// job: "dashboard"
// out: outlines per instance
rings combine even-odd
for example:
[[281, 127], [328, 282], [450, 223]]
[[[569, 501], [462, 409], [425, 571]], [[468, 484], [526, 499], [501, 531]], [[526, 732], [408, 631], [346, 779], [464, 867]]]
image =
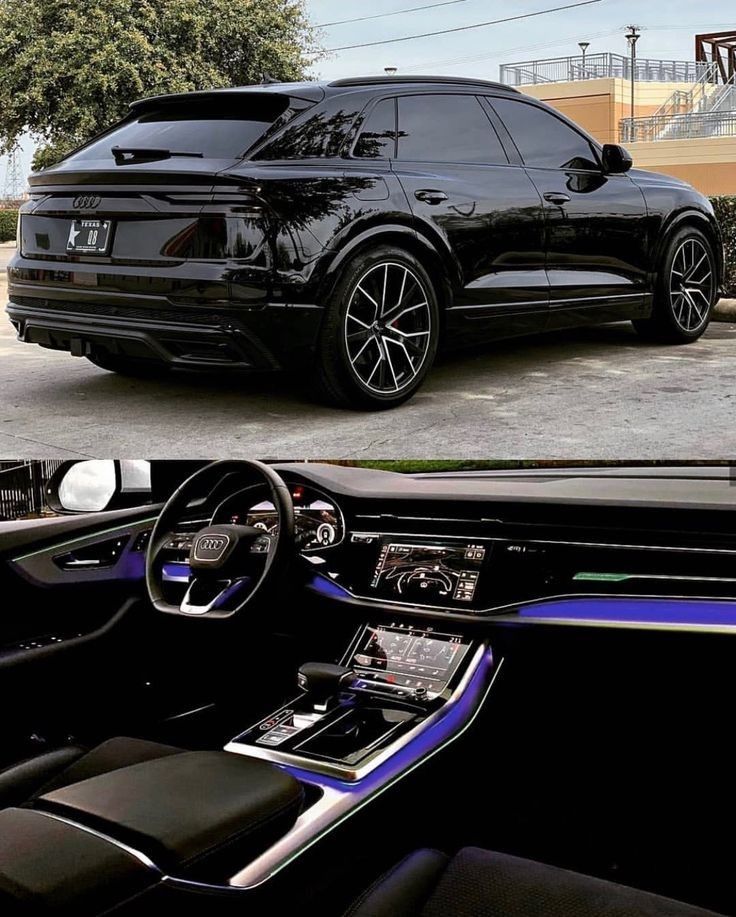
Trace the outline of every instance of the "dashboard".
[[[302, 463], [275, 465], [289, 487], [295, 507], [297, 543], [305, 562], [299, 568], [303, 591], [325, 608], [337, 604], [343, 614], [372, 612], [404, 620], [480, 621], [499, 615], [517, 614], [524, 605], [559, 598], [637, 597], [736, 600], [736, 489], [727, 470], [643, 471], [498, 474], [410, 475], [360, 468]], [[193, 507], [169, 543], [164, 572], [174, 602], [188, 581], [188, 555], [195, 533], [211, 522], [251, 525], [264, 530], [265, 551], [279, 523], [266, 487], [231, 478], [223, 480]], [[115, 573], [119, 552], [139, 551], [137, 538], [122, 548], [110, 536], [75, 547], [70, 563], [68, 549], [44, 556], [26, 562], [28, 575], [68, 579], [71, 574], [98, 579]]]

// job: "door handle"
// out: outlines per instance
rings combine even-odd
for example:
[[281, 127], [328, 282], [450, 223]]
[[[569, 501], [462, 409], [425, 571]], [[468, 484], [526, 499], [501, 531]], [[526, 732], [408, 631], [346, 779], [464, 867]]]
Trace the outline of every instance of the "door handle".
[[558, 205], [563, 205], [571, 200], [570, 195], [562, 192], [546, 192], [543, 196], [546, 201]]
[[445, 192], [435, 189], [421, 189], [414, 192], [414, 195], [416, 199], [429, 204], [435, 205], [447, 200], [448, 196]]

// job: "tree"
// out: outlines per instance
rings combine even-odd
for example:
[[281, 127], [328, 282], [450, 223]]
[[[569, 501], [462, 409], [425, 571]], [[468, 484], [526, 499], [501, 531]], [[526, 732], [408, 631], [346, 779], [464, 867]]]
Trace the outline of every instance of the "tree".
[[307, 66], [321, 55], [306, 14], [303, 0], [1, 0], [0, 15], [0, 153], [9, 151], [26, 132], [40, 145], [33, 167], [46, 166], [125, 115], [130, 101], [146, 96], [260, 82], [265, 74], [281, 80], [302, 80]]

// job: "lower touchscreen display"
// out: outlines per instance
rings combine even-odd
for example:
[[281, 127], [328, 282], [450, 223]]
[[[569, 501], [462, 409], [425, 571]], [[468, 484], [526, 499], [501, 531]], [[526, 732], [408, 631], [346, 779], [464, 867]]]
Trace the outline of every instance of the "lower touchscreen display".
[[350, 663], [351, 667], [360, 675], [373, 681], [384, 682], [411, 689], [424, 688], [428, 696], [432, 697], [441, 692], [452, 677], [467, 652], [468, 646], [460, 636], [416, 629], [375, 626], [366, 626], [359, 639]]
[[417, 544], [395, 542], [387, 540], [382, 543], [370, 587], [385, 597], [424, 604], [471, 603], [476, 596], [487, 548], [483, 545], [463, 543]]

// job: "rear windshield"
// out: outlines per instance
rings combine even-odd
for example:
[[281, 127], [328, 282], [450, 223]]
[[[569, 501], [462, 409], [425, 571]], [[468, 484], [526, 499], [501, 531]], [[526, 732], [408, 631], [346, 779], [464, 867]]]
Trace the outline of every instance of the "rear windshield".
[[[144, 111], [122, 122], [70, 156], [75, 160], [114, 159], [111, 148], [153, 148], [181, 152], [201, 153], [203, 158], [230, 159], [241, 157], [275, 127], [279, 127], [296, 113], [288, 97], [274, 94], [265, 98], [255, 99], [235, 98], [226, 105], [211, 103], [194, 105], [190, 102], [163, 105], [155, 109]], [[305, 103], [297, 102], [302, 108]]]

